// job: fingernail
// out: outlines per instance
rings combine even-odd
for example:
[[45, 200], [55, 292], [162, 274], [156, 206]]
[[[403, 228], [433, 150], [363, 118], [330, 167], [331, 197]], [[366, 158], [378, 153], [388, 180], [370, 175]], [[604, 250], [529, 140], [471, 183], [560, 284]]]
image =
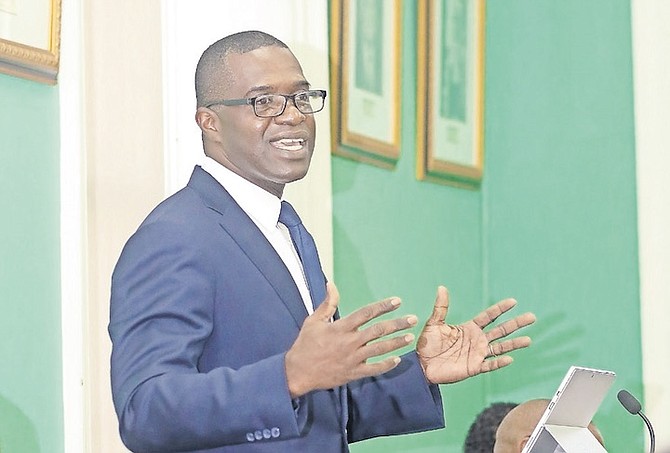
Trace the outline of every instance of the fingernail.
[[409, 325], [415, 325], [418, 323], [418, 319], [416, 315], [408, 315], [406, 319]]
[[401, 302], [402, 301], [398, 298], [392, 298], [391, 300], [391, 304], [394, 306], [399, 306]]
[[409, 343], [413, 341], [415, 337], [414, 335], [410, 333], [405, 335], [404, 338], [407, 343]]

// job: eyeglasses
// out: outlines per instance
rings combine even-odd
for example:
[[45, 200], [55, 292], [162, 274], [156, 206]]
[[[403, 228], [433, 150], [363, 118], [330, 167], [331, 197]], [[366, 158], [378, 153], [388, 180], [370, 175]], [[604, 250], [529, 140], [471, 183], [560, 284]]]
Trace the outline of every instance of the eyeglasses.
[[215, 105], [233, 106], [240, 105], [251, 105], [256, 116], [263, 118], [275, 117], [283, 114], [289, 99], [292, 100], [296, 108], [303, 114], [313, 114], [320, 111], [324, 108], [325, 100], [327, 93], [325, 90], [309, 90], [305, 91], [301, 91], [292, 95], [272, 94], [261, 95], [251, 98], [223, 100], [212, 102], [205, 105], [208, 108]]

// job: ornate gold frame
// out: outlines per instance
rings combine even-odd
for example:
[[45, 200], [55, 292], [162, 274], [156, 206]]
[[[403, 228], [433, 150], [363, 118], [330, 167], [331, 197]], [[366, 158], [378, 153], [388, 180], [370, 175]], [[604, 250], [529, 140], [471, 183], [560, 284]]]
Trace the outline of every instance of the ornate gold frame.
[[44, 49], [30, 46], [17, 42], [0, 39], [0, 72], [11, 75], [53, 85], [57, 80], [59, 66], [60, 50], [61, 4], [61, 0], [50, 0], [50, 38], [49, 47]]
[[400, 153], [400, 99], [401, 95], [400, 88], [402, 29], [402, 1], [392, 0], [387, 3], [392, 5], [390, 23], [386, 23], [394, 32], [390, 43], [392, 47], [390, 54], [393, 61], [384, 61], [381, 67], [382, 71], [390, 72], [390, 92], [383, 93], [382, 98], [391, 105], [386, 119], [390, 125], [390, 138], [386, 140], [362, 131], [352, 131], [348, 126], [354, 107], [349, 102], [351, 86], [348, 81], [352, 71], [353, 49], [350, 49], [349, 41], [357, 36], [349, 34], [358, 32], [351, 28], [356, 26], [350, 18], [356, 0], [330, 0], [330, 24], [331, 88], [330, 92], [331, 104], [332, 150], [333, 154], [368, 163], [385, 168], [392, 168], [398, 160]]
[[417, 179], [425, 180], [474, 189], [479, 187], [483, 174], [484, 146], [484, 130], [483, 126], [484, 112], [484, 46], [485, 0], [464, 0], [474, 7], [475, 18], [472, 30], [467, 31], [474, 44], [472, 51], [475, 55], [470, 55], [472, 66], [471, 70], [472, 78], [468, 80], [468, 108], [471, 112], [466, 122], [471, 144], [469, 151], [470, 162], [465, 163], [444, 157], [444, 152], [437, 149], [446, 145], [435, 137], [438, 126], [435, 110], [440, 88], [435, 76], [436, 66], [441, 64], [434, 41], [439, 28], [442, 24], [438, 24], [438, 0], [418, 0], [417, 53]]

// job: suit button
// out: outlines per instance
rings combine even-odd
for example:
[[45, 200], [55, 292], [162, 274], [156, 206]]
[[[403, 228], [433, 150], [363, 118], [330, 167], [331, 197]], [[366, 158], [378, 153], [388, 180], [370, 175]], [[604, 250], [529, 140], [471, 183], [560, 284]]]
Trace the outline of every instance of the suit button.
[[263, 438], [266, 439], [270, 439], [271, 437], [271, 431], [268, 429], [264, 429], [263, 432]]
[[246, 433], [246, 440], [249, 442], [254, 442], [255, 438], [253, 433], [249, 432], [250, 433]]
[[280, 429], [277, 427], [273, 427], [271, 430], [271, 437], [276, 438], [280, 436]]
[[263, 437], [262, 431], [258, 430], [254, 432], [254, 436], [256, 440], [260, 440], [264, 438]]

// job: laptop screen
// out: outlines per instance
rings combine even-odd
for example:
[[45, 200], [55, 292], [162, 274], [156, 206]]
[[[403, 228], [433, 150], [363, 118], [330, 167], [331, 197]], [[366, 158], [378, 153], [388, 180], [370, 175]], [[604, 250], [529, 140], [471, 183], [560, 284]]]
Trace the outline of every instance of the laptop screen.
[[[611, 371], [575, 366], [571, 366], [566, 374], [533, 432], [528, 442], [524, 448], [523, 453], [541, 451], [533, 448], [540, 437], [548, 437], [546, 426], [556, 426], [570, 428], [582, 428], [586, 429], [593, 418], [617, 375]], [[551, 432], [555, 433], [565, 431], [558, 429]]]

